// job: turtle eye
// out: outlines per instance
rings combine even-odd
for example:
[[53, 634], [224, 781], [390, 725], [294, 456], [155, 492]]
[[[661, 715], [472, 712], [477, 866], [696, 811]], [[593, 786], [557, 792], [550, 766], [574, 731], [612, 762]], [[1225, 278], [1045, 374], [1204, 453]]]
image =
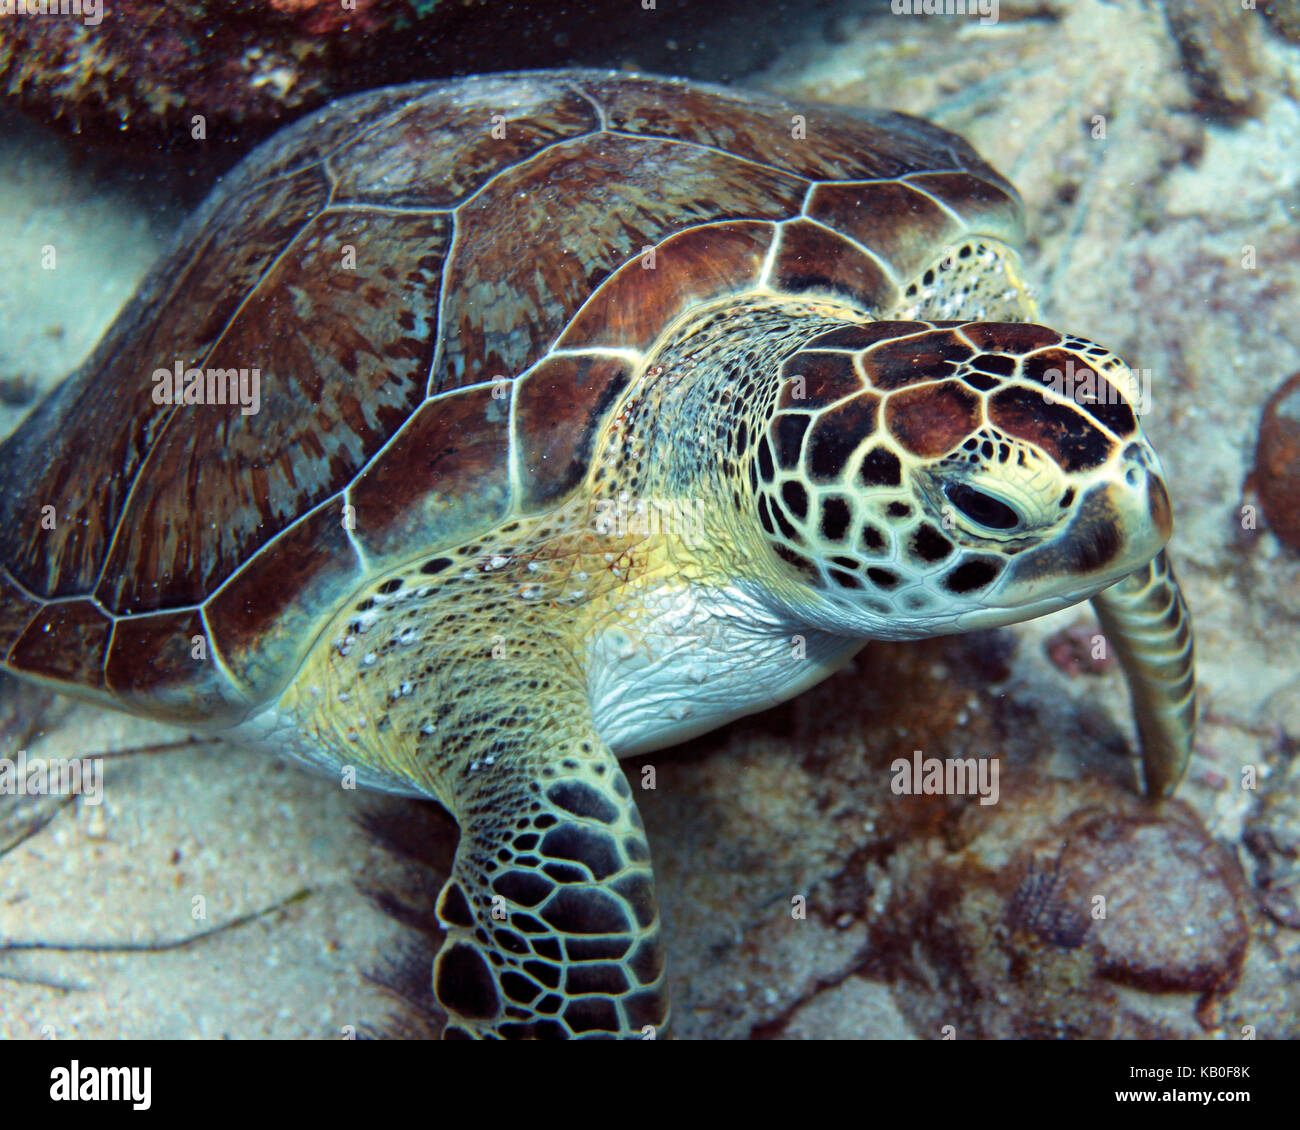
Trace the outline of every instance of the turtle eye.
[[1014, 509], [996, 498], [962, 483], [951, 483], [944, 486], [944, 492], [949, 501], [968, 518], [977, 524], [993, 530], [1011, 530], [1021, 524], [1021, 517]]

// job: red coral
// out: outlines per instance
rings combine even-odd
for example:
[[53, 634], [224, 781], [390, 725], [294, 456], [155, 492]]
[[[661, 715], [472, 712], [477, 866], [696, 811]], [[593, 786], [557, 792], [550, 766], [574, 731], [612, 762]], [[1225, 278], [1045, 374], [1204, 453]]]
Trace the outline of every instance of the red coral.
[[337, 0], [269, 0], [270, 7], [280, 13], [297, 17], [300, 28], [310, 35], [326, 35], [348, 29], [366, 32], [378, 30], [384, 22], [378, 11], [380, 0], [355, 0], [355, 7], [346, 8]]

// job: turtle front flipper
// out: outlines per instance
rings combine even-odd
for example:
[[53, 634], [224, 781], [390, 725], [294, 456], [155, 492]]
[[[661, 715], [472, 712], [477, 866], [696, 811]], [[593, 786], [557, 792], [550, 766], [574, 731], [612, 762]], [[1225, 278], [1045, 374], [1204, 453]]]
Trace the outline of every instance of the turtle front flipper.
[[1164, 551], [1146, 565], [1091, 599], [1107, 638], [1116, 650], [1127, 677], [1141, 743], [1146, 794], [1153, 799], [1171, 795], [1187, 770], [1195, 735], [1196, 715], [1194, 645], [1191, 618]]
[[614, 756], [592, 731], [519, 759], [511, 755], [509, 734], [460, 771], [453, 790], [461, 835], [451, 876], [439, 896], [437, 911], [448, 935], [434, 966], [434, 990], [450, 1017], [443, 1038], [653, 1038], [667, 1027], [668, 1004], [661, 933], [645, 832], [629, 786]]

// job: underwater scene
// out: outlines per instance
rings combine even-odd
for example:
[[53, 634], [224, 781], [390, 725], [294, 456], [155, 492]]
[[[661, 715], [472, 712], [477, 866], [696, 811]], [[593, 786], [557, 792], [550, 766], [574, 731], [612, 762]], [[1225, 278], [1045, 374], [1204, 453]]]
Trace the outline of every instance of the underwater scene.
[[634, 0], [533, 5], [472, 0], [0, 0], [0, 1039], [1266, 1040], [1300, 1035], [1300, 9], [1295, 0]]

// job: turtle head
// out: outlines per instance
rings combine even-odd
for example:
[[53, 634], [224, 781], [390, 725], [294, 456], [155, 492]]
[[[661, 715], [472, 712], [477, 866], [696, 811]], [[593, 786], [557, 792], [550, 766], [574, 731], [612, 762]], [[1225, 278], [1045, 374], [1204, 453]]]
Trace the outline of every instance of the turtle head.
[[798, 586], [791, 606], [816, 608], [815, 620], [833, 630], [877, 638], [911, 638], [996, 626], [1027, 619], [1084, 600], [1148, 562], [1171, 535], [1170, 507], [1157, 458], [1142, 434], [1130, 396], [1131, 372], [1112, 354], [1094, 344], [1030, 324], [881, 322], [834, 330], [813, 340], [784, 363], [778, 395], [754, 446], [750, 474], [765, 540], [787, 567], [785, 579]]

